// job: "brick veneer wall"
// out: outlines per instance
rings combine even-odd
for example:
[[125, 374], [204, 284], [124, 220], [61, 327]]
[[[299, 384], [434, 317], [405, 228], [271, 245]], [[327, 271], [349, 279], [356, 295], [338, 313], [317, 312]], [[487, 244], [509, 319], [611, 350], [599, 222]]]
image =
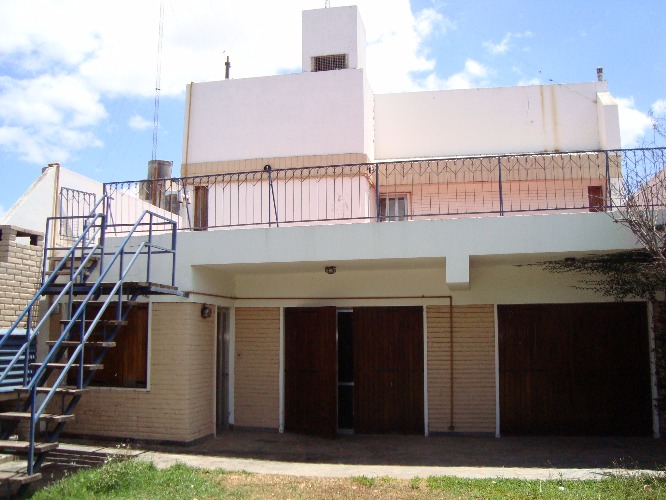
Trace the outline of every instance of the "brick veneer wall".
[[66, 433], [160, 441], [169, 441], [187, 443], [214, 433], [215, 322], [213, 318], [201, 319], [201, 303], [152, 303], [150, 310], [149, 368], [149, 389], [92, 388], [84, 395], [75, 411], [76, 420], [67, 426]]
[[430, 306], [426, 307], [427, 321], [428, 398], [429, 432], [449, 432], [494, 433], [496, 421], [495, 370], [495, 329], [493, 305], [453, 306], [453, 395], [454, 410], [453, 415], [454, 429], [450, 429], [450, 392], [451, 388], [450, 371], [451, 353], [450, 349], [451, 327], [451, 308], [447, 306]]
[[0, 226], [0, 330], [10, 327], [35, 294], [39, 287], [41, 279], [42, 252], [43, 236], [39, 233], [27, 231], [13, 226]]

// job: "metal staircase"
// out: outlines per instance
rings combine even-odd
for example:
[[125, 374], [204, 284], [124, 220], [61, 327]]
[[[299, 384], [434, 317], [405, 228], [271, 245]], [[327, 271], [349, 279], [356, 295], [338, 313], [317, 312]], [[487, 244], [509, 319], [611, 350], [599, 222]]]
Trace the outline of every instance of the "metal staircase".
[[[4, 478], [0, 472], [0, 480], [15, 491], [42, 477], [39, 471], [48, 453], [58, 447], [57, 440], [67, 422], [75, 418], [74, 411], [97, 370], [103, 369], [103, 361], [108, 351], [116, 346], [115, 340], [141, 296], [160, 294], [184, 295], [175, 286], [176, 242], [176, 221], [146, 210], [133, 225], [108, 223], [108, 199], [103, 197], [87, 216], [53, 217], [47, 220], [41, 286], [28, 305], [0, 340], [0, 353], [10, 340], [17, 341], [14, 332], [25, 327], [22, 342], [11, 359], [5, 359], [0, 377], [0, 391], [16, 394], [16, 411], [0, 413], [0, 453], [26, 454], [27, 466], [25, 472], [10, 474]], [[58, 241], [58, 228], [73, 225], [71, 219], [83, 219], [81, 234], [66, 247]], [[170, 271], [167, 284], [151, 282], [151, 270], [156, 259], [168, 259]], [[38, 344], [48, 346], [46, 356], [39, 362], [33, 362], [30, 354]], [[60, 333], [45, 340], [59, 316]], [[108, 242], [107, 235], [123, 235]], [[23, 441], [16, 438], [19, 434], [27, 436]], [[113, 319], [108, 318], [107, 310], [113, 312]], [[157, 241], [165, 241], [169, 243], [160, 245]]]

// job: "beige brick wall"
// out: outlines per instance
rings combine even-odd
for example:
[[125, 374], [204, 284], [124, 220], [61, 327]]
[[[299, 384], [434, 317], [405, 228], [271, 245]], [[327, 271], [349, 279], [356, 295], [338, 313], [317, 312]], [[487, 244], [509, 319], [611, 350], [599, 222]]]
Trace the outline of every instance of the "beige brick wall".
[[149, 390], [92, 388], [84, 395], [75, 412], [76, 421], [66, 427], [68, 433], [131, 438], [151, 440], [188, 442], [214, 433], [214, 403], [215, 327], [214, 316], [203, 320], [200, 315], [201, 303], [152, 303], [151, 308], [151, 328], [149, 346]]
[[[0, 226], [0, 330], [8, 328], [17, 318], [33, 297], [39, 287], [41, 280], [42, 250], [43, 237], [36, 233], [28, 233], [18, 228], [11, 226]], [[32, 238], [32, 245], [28, 238]]]
[[[453, 306], [453, 368], [454, 409], [453, 416], [454, 432], [495, 432], [496, 412], [495, 371], [495, 344], [494, 305], [489, 305]], [[447, 306], [428, 306], [426, 310], [427, 318], [428, 408], [429, 428], [430, 432], [450, 432], [450, 364], [451, 360], [450, 343], [450, 319], [451, 309]]]
[[237, 427], [279, 428], [279, 358], [280, 308], [235, 308], [235, 395], [234, 422]]
[[236, 172], [262, 171], [267, 163], [274, 169], [296, 168], [337, 165], [368, 163], [367, 155], [359, 153], [344, 154], [318, 155], [251, 159], [227, 161], [192, 163], [181, 165], [181, 177], [219, 174]]

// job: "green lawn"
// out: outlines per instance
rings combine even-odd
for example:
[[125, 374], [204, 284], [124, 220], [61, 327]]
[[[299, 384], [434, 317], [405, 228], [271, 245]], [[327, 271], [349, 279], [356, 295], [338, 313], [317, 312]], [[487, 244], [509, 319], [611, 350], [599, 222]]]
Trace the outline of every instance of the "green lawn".
[[113, 461], [101, 467], [76, 473], [32, 495], [32, 499], [102, 499], [188, 499], [233, 498], [237, 499], [256, 498], [371, 498], [394, 499], [402, 498], [489, 499], [537, 499], [541, 498], [574, 499], [666, 499], [666, 479], [658, 474], [642, 475], [629, 473], [600, 480], [576, 480], [465, 479], [441, 476], [400, 480], [385, 477], [325, 478], [309, 478], [290, 476], [265, 475], [194, 469], [181, 464], [160, 471], [151, 463], [140, 460]]

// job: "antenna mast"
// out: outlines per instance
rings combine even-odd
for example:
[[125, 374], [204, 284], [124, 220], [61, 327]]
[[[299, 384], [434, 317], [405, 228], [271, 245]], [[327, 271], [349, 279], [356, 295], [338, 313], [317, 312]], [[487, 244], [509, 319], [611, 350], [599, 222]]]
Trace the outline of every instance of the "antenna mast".
[[159, 118], [160, 89], [161, 83], [161, 60], [162, 50], [163, 28], [164, 7], [163, 0], [160, 0], [159, 32], [158, 37], [157, 67], [155, 89], [153, 134], [152, 143], [152, 160], [156, 160], [157, 154], [157, 141]]

